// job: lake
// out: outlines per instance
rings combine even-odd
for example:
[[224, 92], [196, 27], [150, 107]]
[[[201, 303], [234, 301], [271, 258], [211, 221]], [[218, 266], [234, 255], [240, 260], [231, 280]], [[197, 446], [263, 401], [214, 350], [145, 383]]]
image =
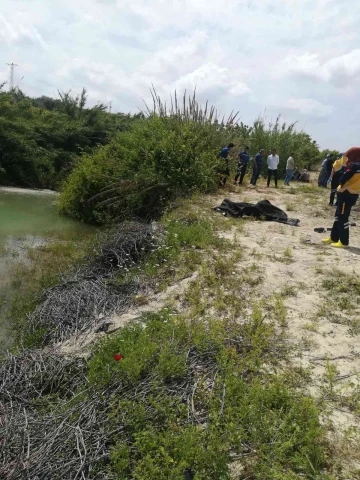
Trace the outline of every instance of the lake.
[[11, 333], [7, 319], [7, 314], [12, 292], [9, 277], [13, 262], [26, 261], [26, 253], [28, 248], [46, 244], [49, 240], [63, 239], [66, 232], [81, 235], [84, 231], [88, 231], [90, 227], [57, 214], [56, 207], [57, 196], [54, 192], [46, 191], [36, 191], [7, 188], [0, 188], [0, 296], [1, 300], [0, 307], [0, 349], [10, 345]]

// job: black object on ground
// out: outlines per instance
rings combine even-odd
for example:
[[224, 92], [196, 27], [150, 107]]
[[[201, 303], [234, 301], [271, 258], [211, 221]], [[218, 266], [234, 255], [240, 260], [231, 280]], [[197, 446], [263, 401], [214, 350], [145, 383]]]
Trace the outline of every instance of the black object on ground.
[[233, 202], [228, 199], [224, 199], [221, 205], [217, 207], [214, 207], [214, 210], [222, 212], [227, 216], [235, 217], [236, 218], [245, 216], [263, 219], [267, 221], [273, 221], [297, 227], [301, 220], [297, 219], [289, 218], [284, 211], [272, 204], [267, 200], [261, 200], [256, 204], [241, 202]]
[[[326, 227], [328, 228], [320, 227], [316, 227], [315, 229], [314, 227], [314, 232], [319, 233], [325, 233], [327, 231], [332, 231], [332, 227]], [[350, 227], [351, 226], [355, 227], [356, 225], [356, 223], [350, 223]]]

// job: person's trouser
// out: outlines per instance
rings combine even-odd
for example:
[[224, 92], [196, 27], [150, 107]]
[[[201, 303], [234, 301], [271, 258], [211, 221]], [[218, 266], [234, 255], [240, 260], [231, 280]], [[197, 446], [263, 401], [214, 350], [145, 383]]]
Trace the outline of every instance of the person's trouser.
[[343, 193], [338, 192], [338, 204], [336, 209], [335, 218], [331, 233], [331, 239], [333, 242], [337, 242], [340, 240], [343, 245], [349, 245], [349, 218], [351, 209], [355, 204], [359, 195], [350, 194], [348, 191], [342, 192]]
[[274, 175], [275, 185], [277, 187], [278, 176], [277, 175], [277, 169], [274, 170], [268, 169], [268, 173], [267, 184], [268, 187], [270, 185], [270, 181], [273, 174]]
[[327, 188], [327, 185], [330, 178], [331, 173], [326, 172], [323, 180], [322, 187]]
[[322, 168], [319, 175], [318, 180], [318, 185], [320, 188], [323, 184], [323, 181], [325, 174], [326, 173], [324, 168]]
[[285, 185], [289, 185], [289, 183], [294, 173], [294, 170], [292, 169], [286, 169], [286, 174], [285, 181]]
[[256, 185], [257, 181], [260, 176], [261, 172], [261, 167], [256, 166], [254, 167], [253, 168], [253, 172], [251, 180], [250, 184], [251, 183], [252, 185]]
[[237, 182], [239, 178], [239, 183], [241, 185], [243, 182], [247, 169], [247, 164], [239, 164], [238, 167], [238, 172], [235, 178], [235, 182]]
[[222, 175], [225, 175], [222, 178], [221, 182], [220, 180], [220, 186], [225, 186], [226, 184], [226, 182], [230, 174], [230, 170], [229, 167], [227, 167], [222, 171]]
[[337, 171], [339, 172], [335, 172], [332, 178], [331, 183], [331, 190], [329, 204], [332, 205], [334, 204], [335, 197], [337, 192], [337, 189], [340, 183], [341, 175], [342, 177], [343, 173], [342, 171]]

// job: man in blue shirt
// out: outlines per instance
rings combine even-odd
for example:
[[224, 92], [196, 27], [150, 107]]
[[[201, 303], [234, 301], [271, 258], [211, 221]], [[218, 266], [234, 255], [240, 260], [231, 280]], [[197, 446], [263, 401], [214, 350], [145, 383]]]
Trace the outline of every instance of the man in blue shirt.
[[265, 151], [266, 150], [262, 149], [255, 155], [254, 159], [253, 172], [250, 184], [251, 185], [255, 186], [258, 179], [261, 173], [262, 168], [265, 155]]
[[239, 185], [242, 185], [249, 161], [250, 161], [249, 148], [248, 146], [245, 146], [244, 150], [243, 150], [239, 152], [238, 171], [235, 177], [234, 185], [235, 184], [236, 185], [239, 179]]
[[231, 142], [227, 147], [223, 147], [220, 153], [220, 157], [225, 160], [224, 161], [225, 165], [223, 171], [222, 169], [221, 174], [225, 175], [221, 181], [220, 182], [220, 186], [225, 186], [227, 179], [228, 178], [230, 174], [229, 161], [229, 155], [231, 151], [234, 147], [235, 145]]

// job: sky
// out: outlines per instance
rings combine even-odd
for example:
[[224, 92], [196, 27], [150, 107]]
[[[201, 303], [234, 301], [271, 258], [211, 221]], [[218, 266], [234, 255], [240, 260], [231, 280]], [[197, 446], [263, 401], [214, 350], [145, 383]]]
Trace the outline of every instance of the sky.
[[186, 89], [191, 92], [196, 86], [198, 101], [208, 100], [222, 113], [239, 112], [239, 119], [248, 125], [261, 115], [273, 122], [279, 113], [287, 123], [298, 121], [297, 128], [310, 134], [323, 147], [342, 151], [360, 144], [360, 116], [357, 109], [360, 104], [360, 2], [356, 0], [49, 0], [2, 0], [0, 14], [0, 83], [10, 77], [7, 63], [16, 62], [15, 83], [28, 95], [58, 97], [58, 90], [79, 93], [84, 86], [89, 92], [89, 104], [110, 103], [113, 111], [138, 113], [148, 99], [151, 84], [165, 101], [175, 89], [180, 94]]

